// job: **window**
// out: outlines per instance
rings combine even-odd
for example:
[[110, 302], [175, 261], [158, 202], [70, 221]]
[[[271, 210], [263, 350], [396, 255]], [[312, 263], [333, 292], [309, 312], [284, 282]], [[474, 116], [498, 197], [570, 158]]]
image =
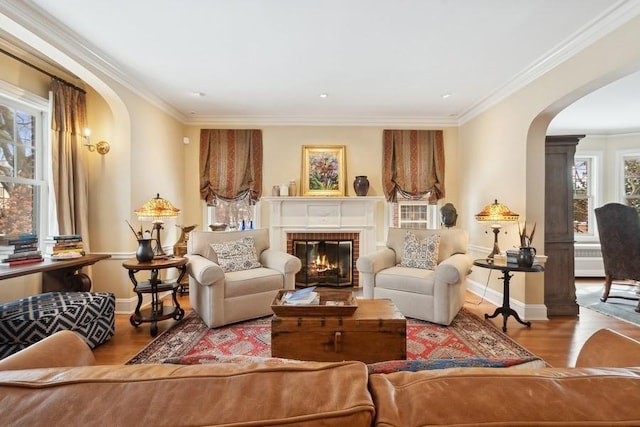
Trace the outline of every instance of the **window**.
[[48, 194], [47, 175], [48, 154], [44, 144], [48, 112], [48, 101], [25, 92], [3, 82], [0, 86], [0, 234], [9, 235], [21, 233], [35, 233], [40, 236], [48, 234], [47, 215], [42, 214], [48, 211], [46, 202]]
[[391, 211], [390, 216], [392, 219], [392, 226], [395, 227], [421, 229], [433, 229], [437, 228], [436, 220], [437, 216], [437, 205], [428, 203], [427, 201], [400, 201], [397, 203], [389, 203]]
[[577, 241], [594, 241], [597, 237], [596, 225], [594, 213], [594, 209], [598, 206], [600, 189], [601, 187], [598, 169], [602, 163], [601, 160], [602, 152], [581, 152], [576, 154], [572, 171], [573, 199], [573, 217], [574, 235]]
[[623, 169], [624, 173], [623, 180], [623, 204], [634, 207], [640, 214], [640, 154], [633, 155], [627, 155], [623, 156]]

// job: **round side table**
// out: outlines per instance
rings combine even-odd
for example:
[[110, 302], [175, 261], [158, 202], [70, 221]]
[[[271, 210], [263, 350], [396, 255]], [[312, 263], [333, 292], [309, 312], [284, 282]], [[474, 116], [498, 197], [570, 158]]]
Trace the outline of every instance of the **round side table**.
[[[134, 314], [131, 315], [130, 322], [133, 326], [137, 327], [146, 322], [151, 322], [150, 331], [151, 336], [157, 335], [157, 322], [163, 320], [172, 318], [176, 320], [181, 320], [185, 313], [177, 301], [176, 294], [182, 280], [186, 272], [187, 258], [181, 258], [154, 259], [149, 262], [140, 262], [134, 258], [123, 262], [123, 267], [128, 270], [128, 274], [134, 286], [134, 290], [138, 297], [138, 302]], [[175, 281], [166, 282], [159, 278], [159, 271], [165, 269], [176, 268], [180, 271], [179, 276]], [[172, 291], [173, 306], [164, 307], [162, 301], [159, 297], [159, 292]], [[141, 310], [144, 294], [150, 294], [152, 300], [150, 309]], [[139, 281], [136, 278], [136, 273], [149, 270], [150, 274], [149, 280]]]
[[503, 275], [503, 303], [501, 307], [498, 307], [492, 315], [485, 314], [485, 319], [494, 318], [501, 314], [503, 317], [503, 325], [502, 329], [505, 333], [507, 330], [507, 320], [509, 316], [513, 316], [516, 320], [518, 322], [529, 327], [531, 326], [531, 322], [526, 322], [521, 319], [517, 312], [510, 307], [510, 294], [509, 283], [512, 276], [511, 272], [541, 272], [545, 269], [540, 265], [534, 265], [530, 267], [524, 267], [513, 263], [495, 262], [491, 259], [477, 259], [472, 263], [476, 266], [489, 269], [502, 271]]

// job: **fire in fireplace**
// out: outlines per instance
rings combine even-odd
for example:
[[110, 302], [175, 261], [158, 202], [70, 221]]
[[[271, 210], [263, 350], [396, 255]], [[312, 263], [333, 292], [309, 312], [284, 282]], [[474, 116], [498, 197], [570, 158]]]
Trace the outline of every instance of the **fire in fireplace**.
[[296, 275], [296, 285], [304, 287], [316, 285], [341, 286], [353, 286], [353, 280], [352, 276], [353, 266], [353, 240], [297, 240], [293, 239], [293, 254], [301, 260], [302, 264], [302, 268]]

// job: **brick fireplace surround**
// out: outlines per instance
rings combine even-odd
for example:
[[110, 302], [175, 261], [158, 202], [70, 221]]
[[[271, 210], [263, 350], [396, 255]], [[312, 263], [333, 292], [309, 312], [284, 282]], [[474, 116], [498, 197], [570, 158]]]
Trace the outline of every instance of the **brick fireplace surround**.
[[293, 253], [293, 240], [311, 239], [326, 240], [336, 239], [353, 240], [353, 270], [352, 275], [354, 287], [359, 285], [358, 271], [355, 265], [358, 257], [376, 250], [376, 228], [379, 204], [384, 202], [384, 197], [361, 197], [293, 197], [265, 197], [261, 199], [269, 204], [270, 246], [289, 253]]
[[290, 254], [294, 254], [293, 245], [293, 240], [350, 240], [353, 242], [352, 249], [352, 259], [353, 259], [351, 276], [352, 278], [352, 284], [355, 288], [359, 286], [359, 274], [357, 268], [355, 268], [355, 262], [358, 258], [360, 253], [360, 233], [347, 233], [343, 232], [339, 233], [323, 232], [314, 232], [310, 233], [306, 232], [304, 233], [287, 233], [286, 251]]

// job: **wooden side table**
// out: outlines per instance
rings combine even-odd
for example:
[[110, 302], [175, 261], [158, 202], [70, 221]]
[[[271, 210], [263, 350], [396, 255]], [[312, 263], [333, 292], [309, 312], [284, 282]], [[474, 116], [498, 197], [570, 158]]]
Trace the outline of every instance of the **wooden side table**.
[[498, 270], [503, 273], [503, 302], [502, 306], [497, 308], [492, 315], [485, 314], [485, 319], [494, 318], [501, 314], [503, 317], [503, 332], [507, 332], [507, 320], [509, 316], [513, 316], [518, 322], [529, 327], [531, 326], [531, 322], [521, 320], [517, 312], [510, 307], [510, 279], [512, 276], [511, 272], [541, 272], [545, 269], [540, 265], [534, 265], [530, 267], [522, 267], [517, 264], [500, 262], [495, 262], [491, 259], [486, 259], [477, 259], [472, 263], [476, 266], [489, 269]]
[[[130, 323], [136, 327], [145, 322], [151, 322], [150, 333], [154, 337], [157, 333], [157, 322], [163, 320], [172, 318], [176, 320], [181, 320], [185, 313], [177, 301], [176, 294], [182, 280], [186, 272], [187, 258], [179, 258], [155, 259], [149, 262], [138, 262], [135, 258], [123, 262], [123, 267], [127, 269], [128, 273], [138, 297], [138, 302], [134, 313], [130, 318]], [[164, 269], [177, 268], [180, 272], [179, 276], [176, 281], [166, 282], [159, 278], [159, 271]], [[163, 303], [157, 294], [171, 290], [173, 305], [164, 308]], [[150, 294], [152, 299], [150, 309], [140, 310], [144, 294]], [[138, 282], [134, 275], [141, 271], [151, 271], [149, 280]]]

